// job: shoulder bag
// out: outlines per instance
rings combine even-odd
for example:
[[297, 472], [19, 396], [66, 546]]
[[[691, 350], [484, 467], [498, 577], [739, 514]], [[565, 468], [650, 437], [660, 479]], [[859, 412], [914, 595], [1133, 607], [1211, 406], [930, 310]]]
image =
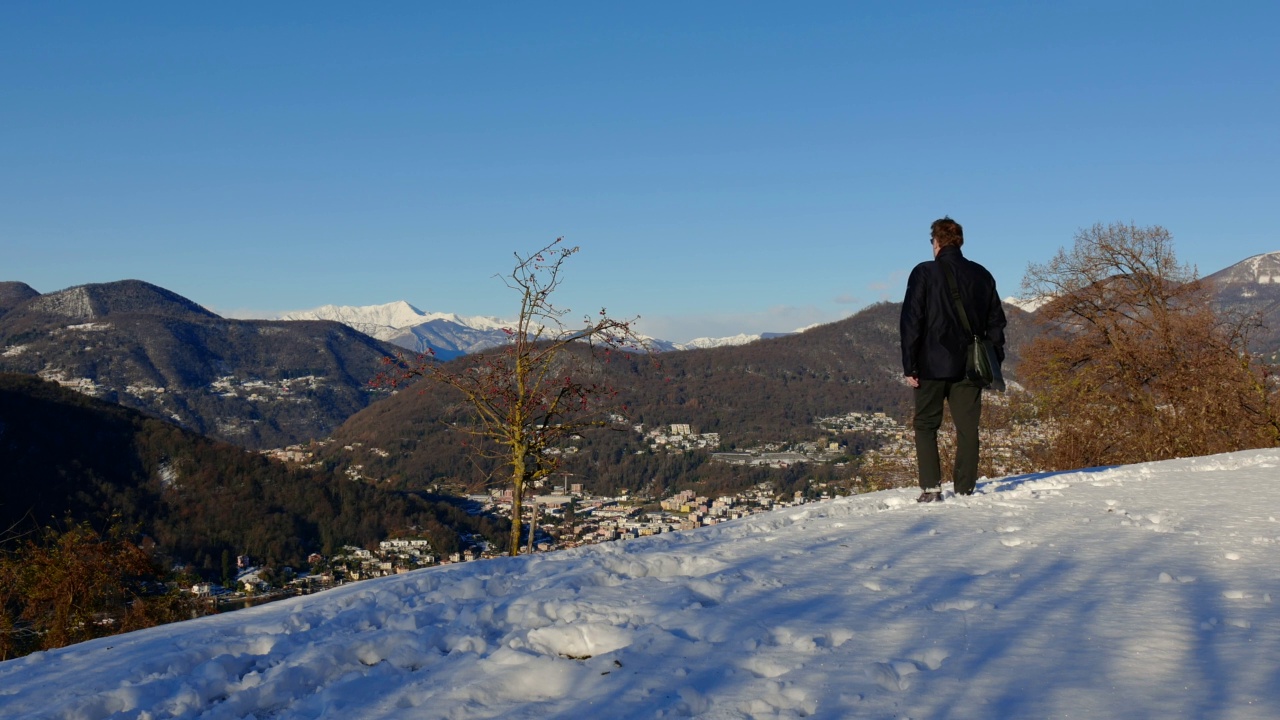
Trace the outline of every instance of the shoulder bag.
[[939, 261], [943, 268], [957, 312], [964, 330], [972, 338], [966, 352], [966, 378], [983, 388], [1004, 392], [1006, 388], [1002, 375], [999, 361], [993, 344], [989, 338], [980, 336], [973, 332], [964, 307], [954, 273], [947, 263]]

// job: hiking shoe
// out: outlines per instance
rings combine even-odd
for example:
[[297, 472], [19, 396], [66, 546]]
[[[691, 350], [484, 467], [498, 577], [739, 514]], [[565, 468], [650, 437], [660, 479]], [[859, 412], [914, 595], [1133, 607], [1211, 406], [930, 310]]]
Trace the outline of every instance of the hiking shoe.
[[917, 502], [921, 503], [934, 502], [942, 501], [942, 495], [940, 491], [929, 491], [925, 490], [917, 499]]

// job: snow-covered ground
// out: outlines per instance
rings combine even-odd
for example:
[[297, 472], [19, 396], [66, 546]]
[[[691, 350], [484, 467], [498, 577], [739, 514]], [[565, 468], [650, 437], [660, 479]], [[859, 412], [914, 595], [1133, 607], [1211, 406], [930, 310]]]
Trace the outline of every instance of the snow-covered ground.
[[921, 506], [912, 491], [889, 491], [786, 509], [696, 531], [541, 555], [451, 566], [350, 585], [326, 593], [92, 642], [0, 664], [0, 718], [792, 718], [1280, 718], [1280, 628], [1274, 599], [1280, 596], [1280, 449], [1097, 470], [985, 481], [974, 496]]

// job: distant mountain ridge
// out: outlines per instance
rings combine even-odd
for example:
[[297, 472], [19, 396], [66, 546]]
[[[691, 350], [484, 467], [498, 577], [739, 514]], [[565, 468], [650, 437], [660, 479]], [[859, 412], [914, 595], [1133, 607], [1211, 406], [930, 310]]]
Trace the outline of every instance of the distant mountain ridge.
[[24, 311], [50, 314], [78, 320], [95, 320], [114, 314], [142, 313], [157, 316], [215, 318], [219, 316], [199, 305], [173, 292], [140, 280], [123, 280], [112, 283], [84, 285], [34, 297], [24, 304]]
[[502, 328], [515, 324], [497, 318], [481, 316], [464, 317], [451, 313], [426, 313], [402, 300], [380, 305], [364, 306], [325, 305], [314, 309], [284, 313], [278, 317], [282, 320], [326, 320], [339, 322], [376, 338], [416, 352], [425, 352], [430, 348], [442, 361], [504, 343], [507, 337]]
[[11, 309], [31, 298], [41, 294], [30, 286], [23, 282], [0, 282], [0, 317]]
[[1255, 351], [1273, 354], [1280, 350], [1280, 252], [1272, 252], [1253, 256], [1205, 277], [1203, 281], [1213, 289], [1215, 302], [1219, 308], [1237, 315], [1256, 316], [1263, 321], [1264, 327], [1251, 338], [1251, 345]]
[[294, 322], [226, 319], [169, 290], [136, 279], [78, 286], [42, 295], [21, 282], [0, 284], [0, 370], [35, 375], [87, 394], [140, 410], [210, 436], [252, 448], [276, 447], [324, 437], [374, 397], [366, 386], [395, 348], [339, 323], [319, 321]]
[[[447, 360], [506, 343], [507, 336], [503, 329], [512, 327], [516, 322], [487, 316], [464, 316], [453, 313], [425, 312], [402, 300], [379, 305], [363, 306], [325, 305], [314, 309], [282, 313], [277, 317], [282, 320], [327, 320], [339, 322], [376, 338], [416, 352], [432, 350], [438, 359]], [[758, 334], [740, 334], [721, 338], [700, 337], [683, 344], [649, 337], [654, 349], [661, 352], [743, 345], [763, 339], [781, 337], [794, 333], [762, 333]]]
[[[222, 317], [173, 292], [137, 279], [79, 286], [43, 295], [23, 282], [0, 282], [0, 370], [36, 375], [88, 394], [147, 412], [209, 436], [252, 448], [276, 447], [326, 436], [376, 397], [366, 385], [383, 367], [382, 360], [402, 347], [417, 351], [430, 347], [444, 360], [503, 343], [505, 322], [496, 318], [424, 312], [403, 301], [368, 307], [328, 306], [304, 313], [289, 313], [290, 320], [236, 320]], [[693, 357], [664, 361], [670, 369], [709, 363], [712, 376], [725, 371], [778, 377], [783, 384], [794, 383], [799, 366], [824, 377], [845, 376], [873, 386], [896, 375], [896, 317], [881, 307], [847, 326], [843, 322], [787, 333], [704, 338], [681, 344], [654, 341], [656, 350], [698, 350]], [[1280, 252], [1257, 255], [1205, 277], [1221, 308], [1261, 318], [1267, 327], [1252, 336], [1254, 350], [1275, 354], [1280, 347]], [[679, 398], [654, 402], [649, 423], [697, 421], [708, 427], [719, 423], [717, 412], [742, 413], [761, 418], [760, 436], [781, 421], [767, 419], [786, 395], [768, 384], [718, 391], [713, 380], [706, 398], [696, 382]], [[805, 358], [820, 345], [825, 358], [835, 357], [831, 342], [880, 369], [874, 373], [845, 359], [817, 370]], [[1011, 342], [1020, 344], [1036, 332], [1031, 321], [1020, 330], [1010, 329]], [[879, 398], [858, 407], [891, 407], [898, 401]], [[860, 393], [834, 399], [843, 408]], [[849, 327], [838, 340], [830, 336], [836, 327]], [[736, 401], [763, 395], [761, 403]], [[854, 353], [850, 342], [866, 349]], [[1024, 314], [1012, 304], [1009, 313]], [[817, 393], [812, 401], [826, 403]]]

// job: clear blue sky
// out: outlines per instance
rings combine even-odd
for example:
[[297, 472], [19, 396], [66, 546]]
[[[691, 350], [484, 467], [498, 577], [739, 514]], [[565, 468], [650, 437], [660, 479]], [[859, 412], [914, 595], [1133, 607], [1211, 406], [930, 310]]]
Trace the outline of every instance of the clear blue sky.
[[968, 255], [991, 268], [1004, 295], [1016, 294], [1028, 262], [1044, 262], [1082, 227], [1116, 220], [1171, 229], [1179, 256], [1206, 274], [1258, 253], [1280, 250], [1280, 2], [829, 2], [219, 3], [8, 2], [0, 5], [0, 280], [23, 280], [44, 293], [87, 282], [143, 278], [227, 315], [406, 300], [425, 310], [510, 317], [517, 301], [492, 275], [511, 268], [513, 251], [533, 250], [561, 235], [583, 251], [571, 261], [560, 302], [576, 311], [642, 315], [642, 330], [666, 339], [780, 330], [841, 318], [872, 301], [901, 298], [906, 272], [929, 255], [928, 224], [945, 213], [965, 224]]

